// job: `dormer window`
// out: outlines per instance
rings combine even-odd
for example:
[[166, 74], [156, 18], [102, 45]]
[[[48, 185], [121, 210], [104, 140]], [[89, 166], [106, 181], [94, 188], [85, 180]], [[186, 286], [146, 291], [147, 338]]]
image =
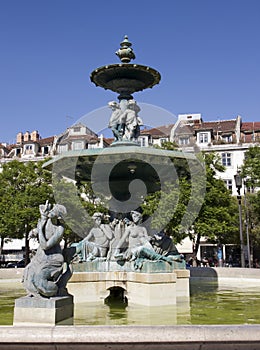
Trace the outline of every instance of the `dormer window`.
[[82, 129], [78, 126], [74, 127], [73, 128], [73, 132], [80, 132], [81, 130]]
[[179, 145], [188, 145], [189, 143], [189, 137], [180, 137], [179, 140]]
[[228, 135], [224, 135], [222, 136], [222, 140], [228, 143], [231, 142], [232, 142], [232, 135], [230, 134]]
[[200, 132], [198, 138], [199, 143], [208, 143], [210, 142], [209, 137], [209, 133], [207, 132]]

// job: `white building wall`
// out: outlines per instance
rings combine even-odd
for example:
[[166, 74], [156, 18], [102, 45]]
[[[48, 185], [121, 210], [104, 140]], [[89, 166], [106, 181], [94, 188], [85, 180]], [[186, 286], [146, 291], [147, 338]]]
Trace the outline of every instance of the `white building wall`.
[[[244, 161], [245, 153], [249, 148], [250, 147], [254, 146], [254, 144], [241, 144], [243, 145], [235, 144], [226, 144], [224, 145], [217, 145], [208, 147], [204, 150], [207, 152], [214, 152], [220, 156], [220, 161], [222, 161], [222, 154], [225, 153], [230, 153], [231, 155], [231, 165], [225, 166], [225, 171], [223, 172], [217, 172], [217, 176], [222, 179], [225, 180], [232, 180], [232, 193], [233, 195], [237, 195], [237, 190], [235, 185], [234, 176], [237, 172], [237, 171], [241, 169], [242, 166]], [[241, 192], [242, 194], [244, 190], [242, 186]]]

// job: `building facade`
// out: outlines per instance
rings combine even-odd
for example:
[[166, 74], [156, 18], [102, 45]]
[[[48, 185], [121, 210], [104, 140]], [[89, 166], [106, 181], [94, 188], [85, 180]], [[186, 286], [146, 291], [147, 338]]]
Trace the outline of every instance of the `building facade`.
[[218, 155], [222, 164], [225, 168], [225, 172], [219, 172], [218, 176], [224, 180], [228, 189], [235, 195], [238, 193], [235, 185], [234, 176], [243, 164], [245, 156], [245, 152], [251, 147], [260, 143], [260, 122], [247, 122], [243, 123], [240, 116], [230, 120], [220, 120], [209, 122], [204, 122], [202, 118], [201, 114], [182, 114], [178, 116], [177, 122], [173, 125], [162, 126], [147, 130], [142, 130], [139, 140], [140, 146], [159, 145], [160, 147], [164, 141], [171, 141], [179, 148], [186, 152], [198, 152], [202, 151], [208, 153], [213, 152]]
[[23, 162], [30, 161], [38, 161], [47, 157], [51, 157], [68, 151], [89, 149], [92, 148], [103, 148], [108, 146], [109, 144], [103, 136], [99, 136], [94, 132], [83, 124], [79, 123], [67, 128], [65, 132], [57, 136], [52, 136], [45, 138], [41, 138], [38, 131], [31, 132], [27, 131], [25, 133], [19, 132], [16, 137], [16, 143], [11, 145], [4, 143], [0, 143], [0, 161], [1, 163], [10, 161], [15, 159]]

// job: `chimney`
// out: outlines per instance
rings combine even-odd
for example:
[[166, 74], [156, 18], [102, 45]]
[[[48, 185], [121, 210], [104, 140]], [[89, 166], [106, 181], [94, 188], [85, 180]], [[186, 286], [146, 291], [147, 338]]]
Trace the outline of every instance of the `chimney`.
[[22, 144], [23, 140], [23, 133], [21, 132], [19, 132], [16, 137], [16, 143], [18, 144]]
[[39, 139], [39, 134], [37, 130], [33, 130], [35, 131], [31, 132], [31, 136], [30, 136], [32, 141], [38, 141]]
[[30, 132], [28, 131], [27, 130], [24, 134], [24, 142], [29, 141], [30, 141]]

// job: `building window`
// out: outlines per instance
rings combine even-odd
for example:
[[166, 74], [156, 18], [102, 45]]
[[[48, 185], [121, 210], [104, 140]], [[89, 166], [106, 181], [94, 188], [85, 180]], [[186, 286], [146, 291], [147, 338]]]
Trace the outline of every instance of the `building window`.
[[81, 131], [81, 127], [74, 127], [73, 130], [75, 132], [80, 132]]
[[49, 153], [49, 147], [48, 146], [44, 146], [43, 149], [43, 154], [46, 155]]
[[232, 179], [228, 179], [224, 180], [225, 183], [228, 190], [232, 192]]
[[222, 153], [222, 165], [225, 166], [231, 166], [231, 153]]
[[161, 137], [160, 142], [161, 147], [163, 144], [164, 143], [168, 141], [167, 138], [162, 138]]
[[83, 149], [83, 147], [82, 142], [73, 142], [73, 150], [79, 150]]
[[62, 153], [67, 151], [68, 149], [68, 145], [66, 144], [64, 145], [59, 145], [58, 148], [58, 153]]
[[222, 136], [222, 140], [228, 143], [232, 142], [232, 135], [224, 135], [226, 136]]
[[208, 143], [209, 141], [209, 137], [208, 133], [199, 133], [199, 143]]
[[31, 145], [26, 145], [25, 148], [24, 154], [28, 154], [26, 155], [31, 154], [33, 153], [33, 146]]
[[139, 137], [139, 143], [141, 147], [146, 147], [147, 146], [147, 142], [146, 137]]
[[180, 137], [179, 140], [179, 145], [188, 145], [189, 143], [189, 137]]

